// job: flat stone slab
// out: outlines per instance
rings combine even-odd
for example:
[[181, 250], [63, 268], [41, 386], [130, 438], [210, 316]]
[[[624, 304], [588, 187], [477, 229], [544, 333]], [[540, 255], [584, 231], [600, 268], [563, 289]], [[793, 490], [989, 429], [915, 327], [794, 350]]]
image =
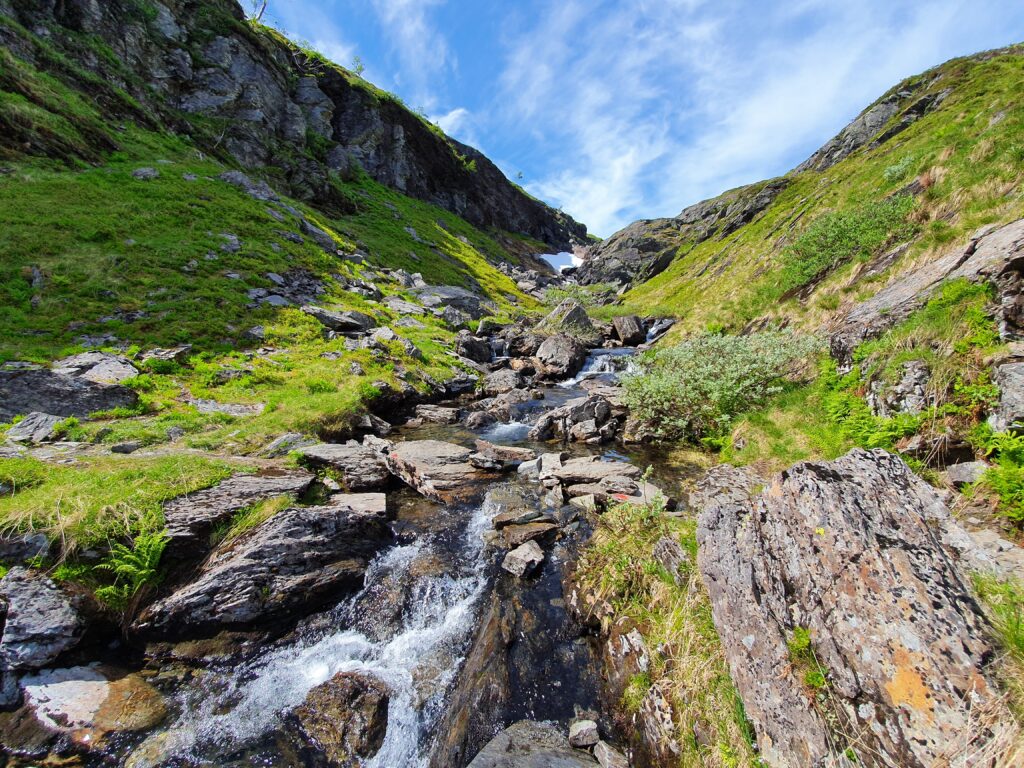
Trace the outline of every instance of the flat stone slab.
[[527, 721], [520, 721], [500, 733], [485, 746], [469, 764], [468, 768], [593, 768], [599, 764], [589, 753], [571, 748], [565, 733], [550, 724]]
[[550, 474], [566, 485], [576, 485], [600, 483], [608, 478], [617, 477], [632, 479], [638, 478], [642, 474], [640, 469], [632, 464], [614, 461], [610, 462], [602, 461], [595, 457], [574, 458], [564, 462], [561, 467], [553, 470]]
[[470, 463], [471, 450], [451, 443], [431, 440], [384, 443], [384, 459], [391, 472], [427, 498], [443, 503], [450, 503], [467, 500], [483, 492], [483, 484], [497, 476], [492, 473], [481, 471]]
[[313, 467], [328, 467], [334, 470], [337, 475], [336, 479], [349, 491], [356, 492], [369, 491], [384, 488], [389, 482], [391, 475], [387, 465], [382, 456], [371, 448], [350, 440], [347, 444], [321, 444], [301, 449], [297, 452]]
[[231, 519], [237, 512], [262, 500], [285, 495], [299, 496], [307, 491], [316, 477], [310, 473], [303, 471], [281, 471], [260, 475], [236, 475], [215, 486], [173, 499], [165, 504], [163, 509], [169, 538], [164, 557], [195, 559], [202, 558], [203, 550], [196, 547], [206, 543], [215, 528]]
[[105, 384], [41, 369], [33, 370], [0, 370], [0, 421], [9, 421], [17, 416], [37, 412], [58, 416], [63, 418], [72, 417], [84, 418], [95, 412], [111, 410], [117, 408], [134, 408], [138, 403], [138, 394], [125, 386]]

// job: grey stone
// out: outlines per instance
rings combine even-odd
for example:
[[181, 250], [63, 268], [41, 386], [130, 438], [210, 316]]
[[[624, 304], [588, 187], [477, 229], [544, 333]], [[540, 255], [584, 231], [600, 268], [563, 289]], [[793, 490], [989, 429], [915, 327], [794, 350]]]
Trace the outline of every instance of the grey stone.
[[343, 444], [320, 444], [300, 449], [299, 453], [306, 462], [315, 467], [327, 467], [337, 472], [337, 478], [346, 490], [357, 492], [381, 489], [387, 485], [390, 477], [388, 467], [379, 453], [368, 447], [353, 441]]
[[629, 768], [629, 763], [625, 756], [610, 746], [607, 742], [599, 741], [594, 749], [594, 755], [598, 762], [601, 768]]
[[275, 439], [270, 443], [261, 451], [261, 455], [270, 458], [280, 458], [286, 456], [293, 451], [309, 447], [317, 444], [317, 441], [307, 437], [299, 433], [288, 433]]
[[304, 702], [290, 714], [289, 719], [296, 724], [304, 746], [321, 754], [330, 766], [355, 766], [375, 756], [383, 745], [387, 727], [390, 692], [384, 684], [371, 676], [352, 672], [343, 672], [310, 691]]
[[383, 303], [392, 311], [400, 315], [422, 316], [426, 314], [425, 308], [420, 305], [412, 303], [395, 296], [389, 296], [383, 299]]
[[85, 630], [85, 622], [70, 597], [45, 575], [20, 567], [14, 567], [0, 581], [0, 612], [5, 614], [0, 637], [0, 668], [16, 671], [34, 670], [47, 666], [79, 643]]
[[168, 537], [167, 556], [172, 559], [193, 559], [204, 552], [202, 546], [216, 527], [228, 521], [239, 511], [261, 501], [280, 496], [299, 496], [308, 490], [316, 477], [305, 471], [280, 471], [259, 475], [236, 475], [215, 486], [173, 499], [164, 505], [163, 510]]
[[478, 363], [487, 363], [491, 362], [493, 355], [492, 348], [487, 339], [476, 337], [467, 331], [460, 331], [456, 339], [455, 346], [456, 353], [463, 357]]
[[449, 307], [467, 314], [473, 319], [479, 319], [488, 314], [491, 307], [481, 297], [469, 290], [455, 286], [425, 286], [413, 289], [413, 293], [419, 298], [425, 308], [432, 309], [439, 308], [443, 310]]
[[416, 417], [428, 423], [443, 424], [456, 424], [460, 420], [461, 414], [461, 409], [457, 408], [437, 406], [435, 405], [422, 404], [417, 406], [415, 410]]
[[483, 483], [494, 476], [475, 468], [469, 461], [472, 451], [454, 444], [433, 440], [411, 441], [392, 443], [385, 441], [373, 441], [368, 438], [363, 442], [372, 445], [381, 452], [390, 471], [408, 485], [427, 498], [446, 504], [469, 499], [483, 492]]
[[391, 539], [386, 522], [386, 498], [384, 494], [334, 495], [327, 506], [286, 509], [236, 540], [221, 546], [204, 564], [194, 580], [146, 609], [133, 627], [148, 636], [191, 637], [234, 628], [248, 628], [288, 618], [313, 609], [347, 589], [356, 590], [362, 586], [366, 568], [380, 549]]
[[610, 429], [602, 429], [612, 421], [613, 408], [610, 401], [605, 396], [594, 394], [574, 399], [562, 406], [544, 414], [529, 432], [530, 440], [543, 441], [557, 438], [570, 439], [576, 442], [598, 443], [606, 441], [614, 436], [617, 423]]
[[646, 334], [643, 325], [638, 317], [634, 316], [623, 316], [613, 318], [613, 325], [615, 334], [624, 346], [638, 346], [646, 341]]
[[137, 180], [144, 181], [149, 181], [157, 179], [161, 176], [157, 169], [150, 167], [137, 168], [132, 173], [132, 177]]
[[64, 418], [43, 413], [34, 412], [28, 415], [8, 430], [7, 439], [17, 442], [38, 443], [45, 442], [52, 437], [56, 427]]
[[[697, 490], [699, 565], [711, 598], [713, 615], [737, 689], [756, 731], [762, 759], [773, 765], [813, 765], [828, 758], [832, 745], [830, 728], [808, 698], [802, 677], [786, 644], [796, 626], [808, 630], [814, 657], [827, 673], [830, 704], [858, 737], [858, 754], [871, 754], [879, 763], [919, 768], [934, 765], [971, 726], [976, 707], [990, 708], [992, 722], [1010, 722], [987, 665], [994, 656], [986, 624], [974, 606], [966, 572], [974, 565], [960, 556], [969, 538], [951, 517], [939, 494], [910, 470], [902, 460], [883, 452], [857, 450], [833, 462], [805, 462], [772, 479], [764, 492], [754, 495], [758, 480], [745, 471], [722, 466], [712, 469]], [[983, 750], [995, 731], [971, 731], [978, 734], [969, 749]], [[956, 691], [971, 692], [967, 704]]]
[[143, 443], [139, 441], [129, 441], [125, 442], [119, 443], [111, 447], [111, 452], [116, 454], [127, 455], [135, 453], [143, 448]]
[[111, 410], [117, 408], [134, 408], [138, 403], [138, 395], [131, 389], [117, 385], [99, 384], [89, 380], [60, 374], [45, 370], [16, 370], [12, 371], [0, 371], [0, 420], [9, 421], [17, 416], [35, 412], [47, 413], [56, 416], [85, 418], [93, 412]]
[[530, 540], [505, 555], [501, 567], [507, 572], [519, 578], [526, 576], [544, 561], [544, 553], [536, 541]]
[[1024, 430], [1024, 363], [1009, 363], [999, 366], [996, 370], [994, 379], [1000, 390], [1000, 401], [988, 420], [991, 427], [998, 432], [1011, 430], [1018, 431]]
[[583, 368], [587, 355], [587, 349], [579, 340], [563, 334], [558, 334], [545, 339], [537, 350], [536, 355], [538, 373], [545, 379], [566, 379], [575, 375]]
[[597, 723], [594, 720], [584, 719], [575, 721], [570, 725], [568, 738], [571, 746], [580, 749], [587, 749], [596, 745], [600, 740], [600, 736]]
[[485, 746], [469, 764], [468, 768], [592, 768], [598, 764], [590, 755], [570, 748], [563, 732], [551, 725], [529, 721], [519, 721], [500, 733]]
[[954, 487], [959, 489], [977, 482], [982, 478], [990, 466], [984, 462], [976, 461], [971, 462], [956, 464], [949, 466], [946, 471], [948, 480]]
[[313, 317], [326, 327], [331, 330], [343, 333], [367, 332], [376, 326], [376, 321], [368, 315], [355, 311], [336, 312], [313, 306], [303, 306], [301, 311]]
[[486, 376], [483, 383], [483, 391], [486, 396], [492, 397], [524, 388], [525, 383], [521, 375], [515, 371], [508, 369], [503, 369]]
[[54, 363], [54, 373], [75, 377], [102, 384], [118, 384], [124, 381], [138, 376], [139, 372], [129, 360], [122, 356], [101, 352], [87, 352], [63, 359]]

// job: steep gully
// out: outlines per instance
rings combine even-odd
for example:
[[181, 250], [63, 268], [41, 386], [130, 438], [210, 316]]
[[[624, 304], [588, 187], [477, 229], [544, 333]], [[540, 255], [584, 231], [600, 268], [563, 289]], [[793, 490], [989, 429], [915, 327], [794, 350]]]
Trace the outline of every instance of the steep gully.
[[[262, 648], [241, 664], [212, 665], [177, 692], [168, 726], [144, 742], [176, 765], [292, 765], [289, 712], [303, 703], [310, 691], [340, 673], [359, 672], [383, 682], [391, 692], [383, 744], [365, 766], [465, 766], [501, 728], [522, 719], [559, 722], [565, 728], [577, 713], [601, 711], [600, 663], [595, 640], [565, 611], [564, 581], [579, 544], [588, 538], [587, 522], [570, 507], [551, 507], [536, 482], [514, 475], [494, 482], [480, 502], [439, 506], [407, 488], [390, 494], [398, 543], [380, 554], [367, 572], [363, 590], [327, 611], [308, 618], [282, 640]], [[529, 443], [529, 427], [544, 413], [588, 393], [580, 386], [593, 379], [612, 384], [636, 352], [635, 348], [592, 351], [581, 374], [542, 390], [544, 396], [517, 407], [511, 421], [474, 431], [461, 426], [432, 424], [404, 429], [398, 440], [441, 440], [469, 446], [480, 437], [496, 444], [532, 447], [542, 454], [558, 446]], [[492, 517], [523, 501], [569, 523], [537, 572], [521, 582], [499, 568], [504, 549], [487, 543]], [[508, 639], [502, 660], [488, 659], [482, 663], [504, 667], [484, 672], [485, 684], [506, 688], [485, 704], [456, 700], [479, 693], [477, 684], [459, 685], [473, 647], [490, 641], [481, 634], [494, 630], [496, 611], [499, 624], [511, 622], [520, 631]], [[599, 454], [603, 458], [653, 467], [653, 480], [668, 490], [677, 477], [661, 476], [654, 452], [629, 452], [566, 444], [562, 449], [575, 455]]]

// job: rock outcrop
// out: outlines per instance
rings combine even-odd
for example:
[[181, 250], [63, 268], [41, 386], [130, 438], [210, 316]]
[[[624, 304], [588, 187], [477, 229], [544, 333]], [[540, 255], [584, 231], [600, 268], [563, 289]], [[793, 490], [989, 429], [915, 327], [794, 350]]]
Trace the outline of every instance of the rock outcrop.
[[573, 337], [563, 334], [556, 334], [545, 339], [536, 350], [535, 356], [538, 375], [542, 378], [550, 380], [566, 379], [575, 375], [583, 368], [587, 355], [587, 349], [585, 345]]
[[299, 453], [304, 461], [314, 467], [327, 467], [335, 473], [334, 477], [348, 492], [361, 492], [382, 489], [388, 484], [390, 473], [386, 464], [380, 454], [369, 447], [353, 441], [343, 444], [321, 444], [300, 449]]
[[384, 494], [334, 495], [325, 507], [296, 507], [280, 512], [258, 527], [219, 547], [203, 566], [194, 580], [146, 609], [134, 626], [137, 631], [151, 637], [157, 633], [163, 638], [196, 637], [222, 630], [260, 626], [317, 608], [327, 597], [336, 597], [340, 591], [361, 587], [367, 564], [391, 538], [386, 522], [386, 499]]
[[306, 471], [279, 471], [256, 475], [236, 475], [215, 486], [173, 499], [165, 504], [163, 510], [168, 538], [165, 553], [170, 561], [201, 559], [210, 536], [216, 527], [228, 521], [238, 512], [260, 501], [284, 495], [298, 496], [306, 492], [316, 478]]
[[[986, 626], [957, 561], [969, 555], [969, 540], [952, 520], [939, 495], [899, 459], [885, 453], [856, 450], [835, 462], [799, 464], [771, 481], [762, 493], [754, 495], [756, 480], [746, 471], [723, 467], [713, 469], [698, 490], [693, 505], [699, 509], [699, 564], [712, 600], [713, 613], [746, 714], [755, 725], [762, 758], [778, 766], [827, 765], [850, 747], [864, 765], [918, 767], [958, 763], [968, 751], [980, 754], [1015, 727], [985, 669], [993, 657]], [[827, 705], [814, 704], [812, 685], [828, 687]], [[987, 711], [991, 726], [977, 726], [976, 714]]]
[[31, 370], [0, 370], [0, 420], [9, 421], [17, 416], [37, 412], [53, 416], [85, 418], [94, 412], [112, 410], [118, 408], [134, 408], [138, 403], [138, 395], [133, 390], [121, 385], [100, 383], [43, 369]]
[[425, 497], [444, 504], [467, 500], [482, 492], [484, 483], [495, 478], [495, 474], [478, 469], [469, 461], [474, 451], [454, 444], [434, 440], [410, 441], [394, 443], [367, 438], [366, 443], [380, 451], [389, 469], [393, 474]]

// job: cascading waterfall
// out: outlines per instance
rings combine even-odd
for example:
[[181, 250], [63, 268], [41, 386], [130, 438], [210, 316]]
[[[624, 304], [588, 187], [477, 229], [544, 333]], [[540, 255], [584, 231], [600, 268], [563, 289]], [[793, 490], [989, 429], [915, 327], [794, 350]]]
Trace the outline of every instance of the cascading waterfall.
[[468, 519], [452, 521], [451, 531], [462, 531], [452, 544], [455, 551], [446, 555], [454, 571], [414, 578], [409, 574], [415, 563], [446, 543], [424, 537], [414, 544], [392, 548], [377, 558], [366, 574], [365, 590], [335, 610], [346, 627], [373, 585], [387, 578], [412, 581], [407, 614], [389, 635], [377, 641], [352, 628], [312, 634], [285, 648], [273, 648], [254, 660], [230, 670], [214, 683], [191, 687], [179, 696], [183, 715], [162, 737], [178, 756], [189, 754], [199, 761], [242, 750], [279, 726], [283, 715], [302, 703], [311, 690], [341, 672], [361, 672], [381, 680], [391, 690], [386, 737], [381, 749], [365, 768], [427, 765], [422, 751], [429, 741], [430, 729], [442, 712], [444, 697], [461, 664], [464, 647], [472, 633], [476, 606], [487, 585], [488, 555], [482, 537], [497, 509], [487, 501], [468, 513]]

